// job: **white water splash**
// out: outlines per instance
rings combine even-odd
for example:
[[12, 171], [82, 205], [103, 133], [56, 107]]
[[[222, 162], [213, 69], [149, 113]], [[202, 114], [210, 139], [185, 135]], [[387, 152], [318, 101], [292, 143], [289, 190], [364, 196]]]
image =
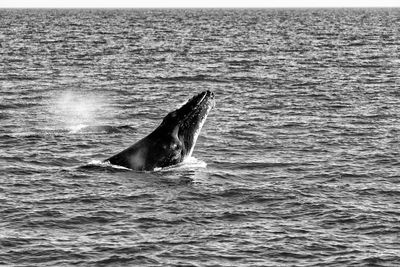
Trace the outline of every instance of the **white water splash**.
[[70, 130], [69, 133], [77, 133], [86, 127], [88, 127], [88, 125], [86, 124], [80, 124], [76, 125], [72, 125], [67, 128]]
[[132, 169], [117, 165], [114, 165], [112, 164], [108, 161], [93, 160], [89, 162], [88, 165], [90, 165], [102, 167], [111, 167], [116, 169], [127, 170], [132, 170]]
[[207, 164], [207, 163], [194, 157], [190, 157], [192, 156], [185, 158], [184, 161], [176, 165], [174, 165], [162, 168], [155, 168], [154, 171], [159, 171], [159, 172], [175, 170], [195, 169], [202, 168], [206, 168]]
[[193, 167], [202, 168], [206, 168], [207, 164], [207, 163], [194, 157], [190, 156], [186, 158], [185, 158], [181, 165], [183, 165], [187, 167]]
[[[175, 170], [197, 169], [202, 168], [206, 168], [207, 164], [207, 163], [203, 161], [193, 157], [188, 157], [182, 162], [176, 165], [174, 165], [162, 168], [161, 167], [157, 168], [154, 169], [155, 172], [159, 172]], [[87, 164], [90, 165], [97, 166], [107, 168], [111, 167], [112, 168], [124, 170], [128, 170], [132, 171], [132, 169], [118, 165], [111, 164], [109, 161], [93, 160], [92, 160]]]

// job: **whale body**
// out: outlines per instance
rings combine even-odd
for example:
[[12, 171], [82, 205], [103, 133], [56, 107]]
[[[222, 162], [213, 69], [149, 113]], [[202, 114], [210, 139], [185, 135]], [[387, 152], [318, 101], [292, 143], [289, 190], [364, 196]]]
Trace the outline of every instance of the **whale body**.
[[200, 131], [210, 111], [214, 105], [214, 93], [210, 91], [205, 91], [196, 95], [180, 108], [171, 112], [165, 117], [161, 123], [153, 132], [124, 150], [109, 158], [105, 161], [112, 164], [121, 166], [135, 170], [146, 171], [150, 171], [156, 168], [162, 168], [180, 163], [184, 160], [192, 155]]

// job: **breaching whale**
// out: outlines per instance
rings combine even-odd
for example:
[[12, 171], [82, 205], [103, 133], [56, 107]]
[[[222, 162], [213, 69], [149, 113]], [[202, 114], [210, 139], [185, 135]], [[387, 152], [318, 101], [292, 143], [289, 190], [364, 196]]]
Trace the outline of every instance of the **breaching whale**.
[[210, 91], [205, 91], [190, 99], [180, 108], [171, 112], [165, 117], [160, 125], [151, 133], [131, 146], [104, 161], [114, 165], [118, 165], [135, 170], [148, 171], [173, 165], [180, 163], [186, 158], [192, 155], [198, 136], [203, 125], [210, 111], [214, 105], [214, 93]]

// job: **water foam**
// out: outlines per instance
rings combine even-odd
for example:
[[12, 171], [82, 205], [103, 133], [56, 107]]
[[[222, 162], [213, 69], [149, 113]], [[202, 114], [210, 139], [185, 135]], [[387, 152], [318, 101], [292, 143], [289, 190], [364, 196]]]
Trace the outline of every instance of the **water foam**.
[[112, 167], [110, 168], [125, 170], [132, 170], [132, 169], [117, 165], [114, 165], [112, 164], [108, 161], [92, 160], [87, 164], [93, 166], [97, 166], [107, 168]]
[[186, 157], [182, 162], [176, 165], [166, 167], [162, 168], [155, 168], [154, 171], [158, 171], [161, 172], [166, 171], [177, 170], [194, 169], [205, 168], [207, 167], [207, 163], [194, 157], [193, 157], [189, 156], [191, 157]]
[[79, 125], [74, 125], [68, 126], [69, 133], [70, 133], [74, 134], [89, 126], [86, 124], [77, 124]]

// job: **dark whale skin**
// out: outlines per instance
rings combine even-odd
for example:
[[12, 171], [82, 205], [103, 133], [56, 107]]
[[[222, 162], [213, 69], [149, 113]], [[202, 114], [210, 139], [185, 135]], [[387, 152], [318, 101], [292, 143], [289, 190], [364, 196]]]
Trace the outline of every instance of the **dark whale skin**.
[[186, 157], [190, 156], [193, 151], [198, 135], [207, 116], [214, 104], [214, 93], [210, 91], [205, 91], [192, 98], [180, 108], [171, 112], [165, 117], [160, 125], [151, 133], [131, 146], [109, 158], [105, 161], [115, 165], [122, 166], [133, 170], [146, 171], [151, 171], [157, 168], [161, 168], [177, 164], [183, 161]]

